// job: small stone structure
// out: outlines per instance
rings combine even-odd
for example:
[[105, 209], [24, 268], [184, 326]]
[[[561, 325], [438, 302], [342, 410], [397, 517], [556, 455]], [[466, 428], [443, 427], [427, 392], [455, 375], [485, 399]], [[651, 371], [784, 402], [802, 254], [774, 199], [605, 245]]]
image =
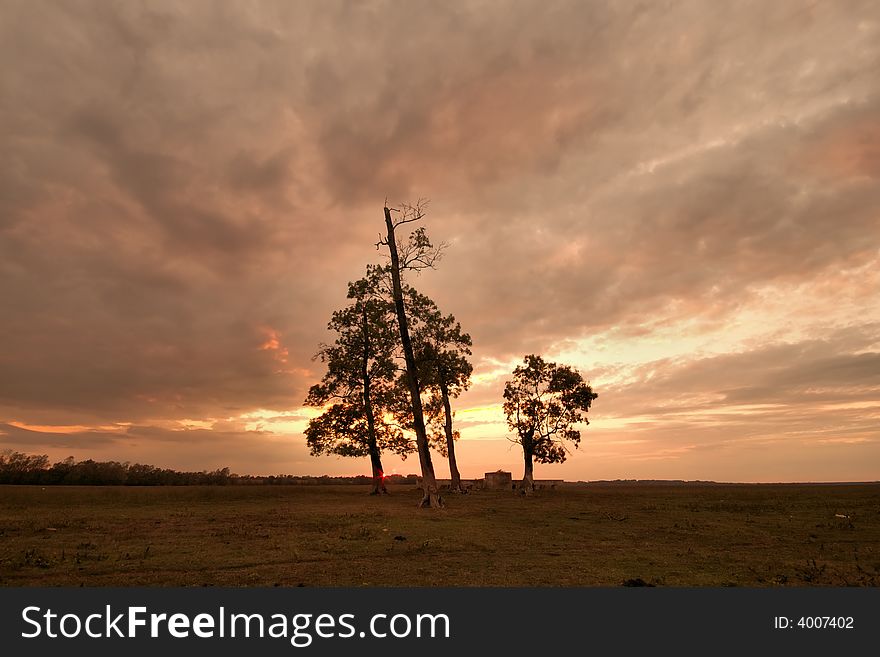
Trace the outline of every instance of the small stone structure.
[[512, 484], [512, 476], [511, 472], [499, 470], [498, 471], [485, 473], [484, 478], [484, 488], [511, 488]]

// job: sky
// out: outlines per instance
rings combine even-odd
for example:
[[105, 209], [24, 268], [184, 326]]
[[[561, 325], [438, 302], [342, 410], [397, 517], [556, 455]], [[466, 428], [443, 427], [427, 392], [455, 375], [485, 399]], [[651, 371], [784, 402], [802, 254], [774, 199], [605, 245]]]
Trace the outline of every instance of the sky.
[[[455, 403], [462, 477], [505, 468], [520, 477], [523, 463], [501, 411], [503, 383], [526, 353], [575, 366], [598, 394], [580, 445], [564, 464], [535, 466], [537, 479], [692, 479], [726, 481], [863, 481], [880, 479], [880, 7], [869, 1], [469, 2], [133, 2], [0, 0], [0, 448], [65, 458], [130, 461], [191, 470], [225, 467], [242, 474], [368, 474], [369, 460], [310, 456], [302, 432], [315, 410], [302, 407], [308, 388], [322, 377], [319, 343], [333, 341], [326, 324], [366, 265], [384, 261], [375, 244], [383, 227], [383, 205], [431, 199], [423, 223], [433, 240], [450, 243], [437, 267], [409, 280], [460, 321], [473, 338], [473, 385]], [[418, 460], [387, 457], [386, 472], [418, 473]], [[447, 464], [435, 454], [437, 475], [448, 476]]]

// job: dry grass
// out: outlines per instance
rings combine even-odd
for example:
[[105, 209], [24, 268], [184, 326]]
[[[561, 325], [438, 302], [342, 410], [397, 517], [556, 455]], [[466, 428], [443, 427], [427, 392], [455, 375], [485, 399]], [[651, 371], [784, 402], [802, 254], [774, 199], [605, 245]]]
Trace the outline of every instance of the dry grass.
[[180, 488], [53, 487], [3, 487], [0, 491], [0, 586], [205, 586], [617, 586], [627, 581], [670, 586], [831, 586], [880, 584], [880, 485], [825, 486], [801, 485], [778, 486], [622, 485], [567, 487], [525, 498], [508, 491], [483, 491], [448, 498], [448, 508], [439, 512], [415, 509], [421, 493], [404, 486], [384, 498], [370, 497], [362, 487], [202, 487]]

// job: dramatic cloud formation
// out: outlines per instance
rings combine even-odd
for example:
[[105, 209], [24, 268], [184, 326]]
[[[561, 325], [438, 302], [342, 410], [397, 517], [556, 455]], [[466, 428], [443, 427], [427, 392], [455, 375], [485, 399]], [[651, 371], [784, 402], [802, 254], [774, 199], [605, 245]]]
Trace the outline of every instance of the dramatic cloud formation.
[[[434, 238], [452, 243], [440, 267], [413, 280], [474, 336], [475, 386], [458, 401], [463, 476], [520, 466], [499, 410], [502, 382], [525, 353], [536, 352], [577, 365], [600, 392], [581, 448], [565, 465], [539, 468], [538, 476], [584, 479], [640, 477], [741, 480], [880, 480], [880, 11], [875, 2], [620, 3], [598, 2], [463, 2], [49, 3], [9, 0], [0, 27], [0, 138], [0, 447], [65, 456], [137, 460], [181, 468], [229, 467], [238, 472], [348, 473], [365, 469], [358, 462], [309, 458], [301, 432], [313, 411], [300, 406], [321, 365], [312, 360], [331, 312], [345, 303], [346, 283], [376, 261], [382, 202], [432, 198], [426, 225]], [[399, 472], [414, 472], [418, 463], [391, 461]]]

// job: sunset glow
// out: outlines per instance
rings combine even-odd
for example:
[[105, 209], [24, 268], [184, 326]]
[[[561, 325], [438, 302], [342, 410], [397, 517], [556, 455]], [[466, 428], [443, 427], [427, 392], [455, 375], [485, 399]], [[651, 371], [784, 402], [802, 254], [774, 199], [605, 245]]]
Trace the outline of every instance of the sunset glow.
[[[473, 336], [472, 385], [454, 404], [459, 468], [466, 479], [500, 468], [522, 474], [522, 452], [512, 445], [501, 405], [504, 382], [528, 352], [577, 367], [597, 393], [579, 449], [564, 464], [536, 466], [536, 477], [571, 479], [692, 479], [734, 481], [860, 481], [880, 479], [880, 6], [875, 3], [746, 2], [733, 5], [560, 2], [547, 12], [540, 3], [298, 3], [266, 1], [253, 4], [117, 3], [38, 5], [12, 2], [0, 24], [5, 92], [0, 117], [5, 147], [0, 176], [0, 448], [47, 455], [151, 463], [164, 467], [260, 474], [369, 474], [369, 460], [309, 456], [302, 430], [321, 410], [302, 405], [324, 370], [314, 354], [333, 338], [326, 325], [368, 263], [382, 262], [375, 243], [383, 225], [382, 203], [431, 198], [424, 224], [434, 241], [450, 243], [438, 266], [409, 279]], [[387, 472], [418, 473], [419, 459], [385, 456]], [[434, 455], [438, 477], [448, 476], [444, 459]]]

